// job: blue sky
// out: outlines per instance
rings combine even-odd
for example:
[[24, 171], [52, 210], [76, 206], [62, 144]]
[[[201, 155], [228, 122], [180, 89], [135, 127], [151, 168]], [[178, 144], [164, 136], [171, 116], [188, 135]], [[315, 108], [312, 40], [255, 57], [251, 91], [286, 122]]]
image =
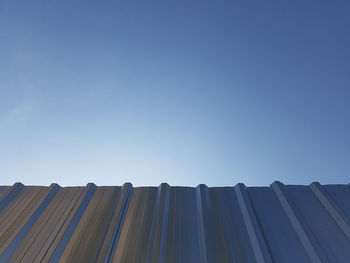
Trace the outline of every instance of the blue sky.
[[17, 182], [45, 185], [56, 182], [62, 185], [85, 185], [88, 181], [101, 185], [119, 185], [126, 181], [137, 185], [157, 185], [164, 181], [174, 185], [194, 186], [202, 182], [210, 186], [234, 185], [240, 181], [248, 185], [267, 185], [276, 180], [291, 184], [308, 184], [315, 180], [324, 183], [349, 183], [350, 168], [350, 4], [345, 1], [157, 1], [37, 1], [0, 0], [0, 172], [2, 185]]

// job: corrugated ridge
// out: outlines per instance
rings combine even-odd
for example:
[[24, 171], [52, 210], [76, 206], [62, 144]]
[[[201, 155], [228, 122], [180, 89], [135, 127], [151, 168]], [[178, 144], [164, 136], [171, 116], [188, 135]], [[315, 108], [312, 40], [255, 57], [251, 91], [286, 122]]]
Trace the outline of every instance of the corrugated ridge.
[[202, 203], [205, 200], [202, 200], [202, 195], [206, 194], [208, 190], [207, 186], [203, 184], [201, 184], [196, 187], [196, 201], [197, 209], [198, 229], [199, 248], [200, 252], [200, 262], [207, 263], [207, 254], [206, 245], [205, 234], [204, 223], [204, 219], [203, 217], [205, 216], [203, 212]]
[[239, 184], [235, 186], [235, 192], [244, 221], [247, 232], [249, 238], [256, 262], [266, 263], [263, 254], [262, 249], [260, 246], [255, 230], [256, 227], [254, 227], [251, 217], [249, 214], [248, 210], [247, 199], [244, 197], [242, 192], [245, 191], [245, 187], [243, 184]]
[[113, 259], [123, 225], [127, 210], [131, 197], [133, 189], [132, 185], [129, 182], [123, 185], [120, 197], [118, 198], [118, 202], [115, 207], [112, 220], [107, 234], [102, 246], [100, 255], [99, 256], [97, 262], [113, 262]]
[[169, 228], [168, 224], [169, 220], [170, 200], [170, 186], [168, 185], [164, 185], [164, 196], [165, 194], [164, 201], [164, 208], [162, 216], [162, 223], [160, 229], [161, 229], [160, 234], [160, 238], [159, 255], [158, 259], [161, 263], [165, 262], [166, 254], [166, 247], [168, 235], [168, 228]]
[[158, 187], [157, 192], [155, 204], [155, 207], [153, 211], [152, 222], [150, 233], [150, 235], [147, 246], [148, 246], [147, 250], [147, 254], [146, 258], [147, 258], [146, 262], [150, 263], [155, 255], [154, 254], [158, 255], [158, 253], [154, 251], [156, 250], [157, 252], [157, 247], [159, 250], [159, 242], [157, 242], [159, 234], [157, 236], [157, 226], [161, 224], [161, 219], [163, 212], [162, 214], [161, 201], [165, 199], [163, 198], [162, 200], [162, 194], [163, 196], [164, 188], [168, 186], [166, 184], [162, 184]]

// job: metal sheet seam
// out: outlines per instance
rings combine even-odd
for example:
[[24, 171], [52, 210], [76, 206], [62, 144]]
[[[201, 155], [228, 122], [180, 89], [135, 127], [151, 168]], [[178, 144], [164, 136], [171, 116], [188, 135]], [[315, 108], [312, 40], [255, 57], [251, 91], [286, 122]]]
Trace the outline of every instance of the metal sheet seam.
[[156, 225], [157, 227], [158, 222], [156, 222], [161, 211], [160, 212], [161, 207], [160, 209], [161, 198], [163, 191], [165, 191], [166, 184], [164, 183], [163, 183], [158, 187], [156, 200], [155, 205], [155, 207], [153, 215], [153, 219], [154, 219], [152, 222], [150, 236], [149, 241], [149, 245], [147, 251], [147, 262], [152, 262], [152, 255], [154, 243], [155, 234], [156, 230]]
[[165, 262], [166, 245], [167, 241], [168, 231], [169, 215], [170, 203], [170, 186], [166, 184], [164, 187], [165, 189], [165, 194], [164, 213], [161, 228], [161, 234], [160, 249], [158, 261], [159, 263]]
[[117, 221], [116, 226], [115, 224], [114, 230], [110, 244], [107, 252], [106, 257], [104, 262], [107, 263], [113, 262], [114, 254], [115, 254], [120, 235], [123, 225], [124, 221], [128, 208], [131, 198], [133, 190], [133, 186], [129, 183], [125, 183], [127, 184], [124, 184], [123, 188], [126, 192], [122, 205]]
[[340, 228], [347, 237], [349, 240], [350, 238], [350, 227], [344, 220], [332, 203], [329, 200], [329, 199], [321, 188], [319, 183], [311, 183], [310, 188], [320, 202], [335, 221]]
[[261, 262], [265, 262], [256, 234], [250, 217], [241, 191], [241, 186], [242, 185], [238, 184], [234, 187], [235, 192], [239, 205], [245, 224], [246, 230], [247, 228], [248, 235], [253, 251], [256, 261], [256, 262], [260, 263]]
[[51, 189], [50, 191], [33, 214], [25, 224], [3, 253], [0, 258], [0, 263], [7, 262], [8, 260], [19, 245], [36, 222], [46, 208], [54, 197], [61, 187], [57, 184], [53, 184], [51, 185]]
[[312, 263], [321, 263], [321, 260], [315, 249], [312, 245], [301, 225], [289, 204], [284, 195], [282, 192], [280, 184], [283, 185], [279, 182], [274, 182], [271, 186], [273, 189], [280, 203], [287, 215], [292, 225], [303, 245]]
[[205, 233], [203, 217], [202, 200], [201, 194], [207, 190], [207, 186], [203, 184], [201, 184], [196, 187], [196, 204], [197, 208], [198, 230], [199, 239], [200, 257], [200, 262], [207, 263], [207, 255], [205, 237]]
[[14, 197], [24, 188], [24, 185], [21, 183], [15, 183], [11, 188], [10, 192], [0, 201], [0, 212], [5, 208], [7, 204], [11, 202]]
[[51, 263], [58, 262], [71, 237], [83, 214], [92, 197], [94, 193], [97, 188], [97, 186], [93, 184], [87, 184], [89, 189], [85, 197], [71, 221], [69, 225], [57, 246], [52, 255], [49, 261]]
[[114, 206], [112, 210], [113, 211], [110, 218], [108, 225], [108, 226], [105, 230], [103, 237], [97, 252], [96, 255], [95, 261], [93, 262], [98, 262], [100, 257], [101, 257], [101, 252], [104, 245], [107, 241], [106, 241], [110, 228], [112, 228], [112, 224], [114, 216], [113, 215], [115, 214], [122, 195], [122, 191], [119, 191], [118, 196], [117, 194], [116, 200]]

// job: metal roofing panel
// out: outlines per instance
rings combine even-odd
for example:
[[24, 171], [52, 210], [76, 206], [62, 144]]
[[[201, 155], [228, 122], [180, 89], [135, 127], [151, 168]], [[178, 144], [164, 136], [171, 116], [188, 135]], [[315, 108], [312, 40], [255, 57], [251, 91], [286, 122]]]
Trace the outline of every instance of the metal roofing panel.
[[84, 187], [61, 187], [54, 183], [50, 187], [14, 185], [0, 187], [0, 262], [168, 262], [302, 262], [350, 262], [350, 189], [348, 185], [322, 185], [315, 183], [308, 186], [296, 185], [284, 185], [276, 181], [269, 187], [249, 187], [239, 184], [234, 187], [209, 187], [202, 185], [195, 187], [172, 187], [164, 183], [157, 187], [132, 187], [132, 185], [98, 187], [91, 183]]

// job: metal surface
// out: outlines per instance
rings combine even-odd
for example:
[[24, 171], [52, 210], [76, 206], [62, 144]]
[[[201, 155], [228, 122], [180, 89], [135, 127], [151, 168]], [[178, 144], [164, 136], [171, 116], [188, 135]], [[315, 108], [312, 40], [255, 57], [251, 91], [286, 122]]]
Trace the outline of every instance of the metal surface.
[[350, 187], [346, 185], [321, 185], [315, 182], [309, 186], [295, 185], [284, 185], [276, 181], [269, 187], [249, 187], [239, 184], [234, 187], [209, 187], [202, 185], [195, 187], [171, 187], [165, 183], [157, 187], [132, 187], [132, 185], [98, 187], [91, 183], [84, 187], [61, 187], [55, 184], [48, 187], [36, 186], [27, 186], [17, 183], [12, 186], [0, 186], [0, 263], [5, 262], [131, 262], [252, 262], [267, 263], [278, 262], [350, 262]]

